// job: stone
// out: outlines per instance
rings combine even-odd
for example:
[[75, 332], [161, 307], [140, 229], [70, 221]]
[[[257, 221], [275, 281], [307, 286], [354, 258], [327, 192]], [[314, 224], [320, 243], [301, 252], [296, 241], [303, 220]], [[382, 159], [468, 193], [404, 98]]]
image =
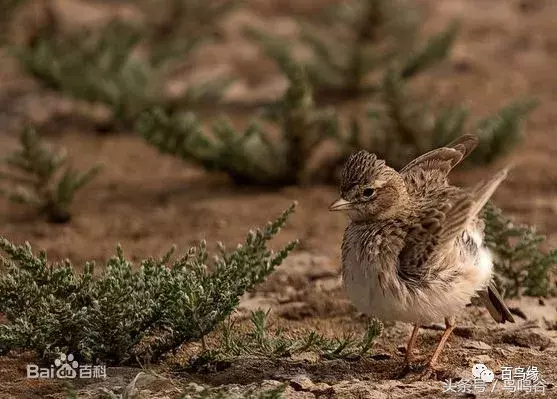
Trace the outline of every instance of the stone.
[[471, 367], [476, 364], [480, 363], [483, 364], [487, 364], [493, 361], [493, 359], [488, 355], [481, 354], [483, 355], [479, 355], [472, 357], [468, 360], [469, 364], [470, 368]]
[[357, 397], [379, 399], [388, 399], [387, 393], [381, 390], [376, 389], [368, 383], [356, 379], [349, 381], [342, 381], [338, 384], [332, 386], [332, 390], [335, 396], [340, 398], [345, 397]]
[[512, 345], [525, 348], [535, 348], [539, 350], [543, 350], [552, 344], [551, 339], [545, 335], [538, 332], [528, 331], [515, 331], [511, 332], [505, 333], [502, 336], [502, 342]]
[[320, 361], [320, 357], [318, 353], [314, 352], [305, 352], [301, 353], [295, 353], [291, 355], [291, 359], [294, 361], [301, 361], [309, 363], [316, 363]]
[[298, 375], [294, 377], [290, 380], [290, 386], [294, 388], [297, 391], [312, 391], [310, 390], [314, 387], [314, 383], [311, 380], [307, 375], [301, 374], [303, 375]]
[[492, 349], [492, 347], [486, 343], [482, 341], [473, 340], [469, 340], [462, 345], [463, 348], [471, 349], [484, 350], [488, 350]]

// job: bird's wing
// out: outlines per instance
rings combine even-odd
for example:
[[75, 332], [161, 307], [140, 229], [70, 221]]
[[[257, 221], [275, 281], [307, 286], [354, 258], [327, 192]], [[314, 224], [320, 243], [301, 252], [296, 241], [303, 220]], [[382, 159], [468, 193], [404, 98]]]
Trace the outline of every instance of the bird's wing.
[[458, 190], [454, 189], [445, 193], [447, 197], [442, 201], [431, 201], [420, 209], [414, 222], [407, 230], [407, 234], [398, 257], [399, 262], [398, 275], [404, 281], [411, 284], [425, 281], [428, 277], [432, 277], [428, 264], [436, 254], [443, 254], [450, 245], [454, 245], [454, 241], [476, 217], [479, 212], [498, 186], [506, 176], [508, 170], [504, 169], [488, 181], [480, 183], [471, 191]]
[[400, 170], [401, 175], [420, 171], [438, 172], [444, 179], [452, 169], [472, 152], [478, 146], [478, 140], [477, 136], [471, 134], [467, 134], [462, 136], [445, 146], [428, 152], [413, 160]]
[[431, 203], [421, 208], [414, 221], [407, 231], [403, 246], [398, 256], [398, 277], [409, 286], [424, 284], [431, 275], [430, 262], [435, 255], [444, 249], [446, 245], [454, 240], [465, 228], [473, 202], [471, 196], [465, 192], [460, 192], [441, 203]]

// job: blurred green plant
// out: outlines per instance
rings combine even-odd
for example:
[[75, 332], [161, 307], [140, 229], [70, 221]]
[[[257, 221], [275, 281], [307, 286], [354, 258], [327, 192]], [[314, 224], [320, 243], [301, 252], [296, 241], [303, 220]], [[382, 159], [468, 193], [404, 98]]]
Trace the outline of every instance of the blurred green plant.
[[219, 38], [218, 22], [244, 4], [244, 0], [214, 0], [210, 2], [199, 0], [132, 0], [145, 17], [144, 28], [146, 40], [150, 48], [150, 56], [152, 61], [157, 64], [179, 55], [189, 54], [194, 51], [203, 43]]
[[100, 166], [95, 166], [85, 172], [79, 172], [68, 166], [68, 158], [66, 150], [54, 151], [45, 144], [33, 128], [25, 128], [20, 135], [19, 142], [20, 148], [6, 158], [0, 171], [0, 183], [8, 183], [0, 185], [0, 194], [6, 195], [12, 202], [31, 205], [47, 216], [48, 220], [54, 223], [67, 223], [71, 218], [69, 208], [75, 196], [76, 192], [89, 183], [100, 172]]
[[395, 168], [401, 167], [410, 160], [430, 150], [444, 145], [470, 130], [475, 130], [480, 139], [480, 146], [469, 159], [469, 163], [486, 164], [509, 151], [522, 139], [521, 123], [538, 104], [535, 100], [519, 100], [504, 106], [496, 115], [480, 120], [475, 127], [469, 126], [469, 111], [462, 105], [436, 110], [422, 98], [416, 98], [409, 88], [410, 79], [446, 59], [455, 41], [459, 25], [454, 21], [443, 31], [431, 37], [422, 45], [418, 44], [420, 19], [415, 7], [406, 0], [351, 0], [334, 6], [313, 22], [301, 21], [301, 40], [310, 46], [312, 56], [307, 60], [297, 60], [291, 43], [253, 28], [246, 28], [246, 34], [258, 43], [266, 55], [274, 59], [283, 72], [288, 65], [297, 63], [306, 65], [307, 77], [306, 86], [312, 86], [316, 99], [345, 99], [363, 94], [367, 95], [370, 104], [366, 118], [353, 117], [348, 127], [338, 130], [337, 138], [342, 150], [336, 163], [338, 169], [349, 153], [362, 149], [375, 153]]
[[[307, 20], [298, 20], [301, 42], [309, 49], [311, 54], [307, 63], [310, 82], [316, 89], [318, 96], [327, 93], [337, 95], [354, 95], [381, 91], [381, 76], [385, 70], [395, 65], [399, 66], [401, 79], [410, 79], [446, 58], [458, 33], [458, 26], [454, 21], [443, 31], [429, 38], [424, 45], [418, 44], [421, 19], [417, 7], [411, 2], [403, 0], [349, 0], [326, 8], [320, 13]], [[274, 58], [283, 56], [276, 51], [292, 54], [291, 43], [275, 40], [271, 43], [263, 32], [249, 28], [246, 33], [257, 40], [267, 54]]]
[[234, 250], [227, 252], [222, 243], [212, 265], [208, 263], [209, 255], [204, 242], [188, 250], [184, 256], [173, 258], [173, 249], [160, 258], [149, 258], [142, 261], [138, 267], [124, 257], [122, 249], [118, 247], [116, 256], [109, 260], [105, 269], [95, 275], [93, 262], [87, 262], [82, 273], [76, 273], [69, 261], [50, 264], [44, 252], [34, 255], [29, 244], [16, 246], [4, 238], [0, 238], [0, 270], [0, 310], [9, 322], [0, 325], [0, 346], [6, 349], [21, 348], [33, 350], [42, 358], [49, 359], [61, 353], [72, 353], [88, 361], [115, 364], [129, 363], [136, 359], [144, 362], [155, 361], [168, 352], [177, 349], [183, 342], [199, 340], [212, 331], [237, 307], [242, 294], [264, 280], [287, 256], [295, 247], [298, 242], [292, 241], [275, 253], [267, 248], [267, 244], [281, 229], [294, 209], [294, 204], [262, 229], [250, 231], [245, 242]]
[[488, 117], [479, 121], [476, 128], [480, 141], [478, 148], [469, 155], [468, 160], [473, 163], [480, 164], [489, 164], [499, 157], [506, 154], [522, 141], [523, 135], [522, 128], [522, 124], [533, 110], [539, 105], [539, 101], [535, 99], [526, 100], [513, 102], [500, 109], [496, 114]]
[[129, 122], [153, 101], [160, 101], [163, 94], [161, 71], [148, 63], [132, 58], [132, 53], [141, 37], [138, 31], [127, 25], [116, 21], [107, 25], [98, 37], [89, 29], [62, 35], [39, 37], [32, 46], [16, 48], [15, 53], [25, 71], [39, 80], [47, 87], [73, 97], [91, 102], [104, 104], [109, 108], [116, 119]]
[[185, 160], [196, 163], [210, 170], [219, 170], [227, 173], [239, 184], [277, 185], [300, 184], [310, 181], [312, 172], [308, 167], [308, 163], [318, 146], [328, 139], [333, 139], [339, 135], [338, 121], [333, 109], [318, 109], [314, 104], [311, 88], [308, 84], [304, 68], [296, 63], [282, 63], [283, 71], [289, 78], [290, 84], [282, 99], [273, 110], [272, 118], [279, 130], [278, 136], [262, 128], [263, 120], [253, 122], [242, 132], [237, 131], [228, 119], [222, 118], [212, 124], [211, 134], [205, 133], [199, 121], [192, 112], [171, 114], [159, 108], [155, 108], [143, 114], [137, 126], [139, 131], [147, 141], [163, 152], [175, 155]]
[[523, 138], [522, 123], [538, 105], [538, 101], [533, 99], [524, 99], [509, 103], [494, 114], [479, 120], [473, 125], [470, 121], [470, 112], [465, 106], [459, 105], [436, 110], [425, 100], [417, 98], [409, 89], [407, 83], [396, 69], [389, 69], [384, 78], [381, 95], [374, 99], [367, 112], [367, 116], [362, 120], [354, 119], [343, 141], [346, 153], [364, 149], [375, 153], [381, 158], [386, 160], [388, 164], [397, 169], [402, 167], [410, 160], [432, 149], [443, 146], [471, 130], [479, 139], [478, 147], [465, 162], [470, 165], [485, 165], [506, 154], [516, 146]]
[[[172, 40], [156, 36], [162, 34], [135, 23], [113, 20], [100, 29], [96, 28], [86, 28], [60, 33], [55, 29], [38, 37], [29, 45], [16, 47], [11, 50], [19, 60], [22, 67], [30, 75], [35, 77], [47, 87], [77, 99], [104, 104], [111, 112], [114, 120], [112, 124], [130, 128], [141, 112], [156, 105], [165, 109], [183, 108], [199, 101], [213, 102], [218, 100], [234, 80], [229, 77], [214, 77], [204, 82], [196, 82], [180, 93], [171, 95], [168, 89], [168, 83], [173, 72], [172, 61], [182, 61], [195, 51], [204, 38], [200, 31], [192, 38], [177, 36], [178, 32], [171, 29], [169, 35], [174, 35]], [[230, 8], [222, 6], [212, 11], [220, 15]], [[194, 19], [196, 15], [187, 14], [190, 19]]]
[[[470, 130], [478, 135], [480, 142], [469, 163], [479, 165], [487, 164], [508, 152], [523, 137], [521, 123], [538, 104], [535, 100], [518, 101], [504, 107], [494, 115], [482, 119], [473, 127], [469, 126], [469, 111], [463, 106], [447, 108], [436, 113], [425, 102], [415, 100], [407, 90], [403, 79], [393, 69], [386, 74], [381, 95], [369, 109], [365, 118], [352, 117], [349, 124], [343, 124], [332, 107], [321, 108], [315, 104], [313, 91], [304, 65], [292, 59], [281, 45], [273, 46], [273, 38], [267, 38], [266, 48], [273, 53], [281, 70], [289, 79], [289, 86], [280, 100], [264, 109], [259, 120], [253, 122], [242, 132], [238, 132], [227, 118], [222, 118], [213, 123], [210, 133], [206, 132], [193, 112], [166, 112], [159, 108], [154, 108], [142, 114], [137, 127], [145, 139], [163, 152], [171, 154], [208, 169], [226, 172], [236, 183], [278, 186], [292, 184], [306, 184], [320, 179], [331, 182], [350, 153], [363, 149], [373, 152], [395, 168], [400, 168], [410, 160], [432, 149], [443, 146]], [[334, 143], [338, 149], [326, 158], [316, 156], [327, 142]], [[262, 128], [265, 121], [277, 126], [274, 130]]]
[[[115, 119], [129, 128], [134, 124], [146, 140], [161, 150], [208, 169], [226, 172], [236, 183], [276, 186], [311, 183], [319, 180], [332, 181], [349, 153], [362, 149], [375, 153], [396, 168], [430, 149], [442, 146], [467, 131], [475, 130], [480, 138], [480, 145], [467, 162], [486, 164], [510, 150], [523, 137], [521, 123], [538, 104], [533, 100], [518, 101], [504, 107], [495, 115], [479, 121], [476, 126], [470, 126], [468, 109], [460, 105], [438, 110], [408, 90], [409, 79], [446, 58], [457, 34], [457, 26], [454, 22], [444, 31], [431, 37], [424, 45], [417, 44], [420, 20], [414, 6], [402, 0], [352, 0], [338, 5], [315, 26], [324, 28], [319, 35], [302, 22], [302, 39], [312, 45], [314, 57], [307, 61], [296, 60], [292, 44], [252, 28], [245, 30], [277, 64], [290, 83], [282, 98], [264, 109], [263, 116], [239, 131], [227, 118], [218, 118], [207, 131], [191, 109], [193, 104], [206, 101], [215, 102], [230, 82], [228, 78], [198, 82], [177, 96], [169, 96], [167, 85], [170, 60], [176, 55], [191, 52], [207, 37], [215, 34], [214, 23], [240, 3], [233, 1], [219, 1], [208, 6], [200, 1], [169, 0], [169, 10], [158, 7], [153, 0], [136, 0], [147, 17], [145, 26], [138, 27], [115, 21], [96, 37], [83, 33], [73, 40], [70, 34], [54, 40], [47, 38], [17, 53], [26, 69], [50, 87], [91, 102], [101, 102], [111, 109]], [[370, 94], [367, 116], [352, 115], [349, 124], [342, 123], [333, 108], [322, 108], [315, 103], [325, 92], [331, 90], [345, 96], [364, 92]], [[320, 157], [322, 148], [329, 142], [336, 143], [336, 148], [328, 158]], [[150, 47], [143, 58], [136, 54], [141, 42]], [[373, 83], [368, 84], [368, 75], [373, 77]], [[332, 40], [332, 44], [320, 40]]]
[[547, 296], [556, 294], [555, 287], [551, 283], [557, 272], [557, 250], [552, 250], [545, 252], [540, 249], [540, 245], [545, 241], [545, 237], [536, 233], [533, 227], [515, 224], [512, 220], [502, 214], [502, 211], [489, 202], [483, 210], [483, 216], [485, 223], [485, 242], [495, 255], [494, 262], [496, 273], [496, 281], [504, 296], [509, 297], [515, 297], [523, 295], [532, 296]]

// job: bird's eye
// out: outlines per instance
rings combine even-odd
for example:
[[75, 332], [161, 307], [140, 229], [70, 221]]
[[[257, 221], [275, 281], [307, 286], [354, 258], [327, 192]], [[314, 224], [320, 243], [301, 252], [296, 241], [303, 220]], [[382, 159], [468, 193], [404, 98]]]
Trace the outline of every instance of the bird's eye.
[[371, 197], [373, 195], [374, 191], [374, 189], [368, 187], [363, 190], [362, 193], [364, 197]]

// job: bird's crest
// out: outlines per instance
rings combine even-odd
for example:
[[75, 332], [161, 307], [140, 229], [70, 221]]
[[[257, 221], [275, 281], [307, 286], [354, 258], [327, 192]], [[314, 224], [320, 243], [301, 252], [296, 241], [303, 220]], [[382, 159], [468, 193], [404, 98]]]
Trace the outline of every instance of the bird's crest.
[[347, 190], [356, 185], [362, 184], [370, 180], [370, 176], [377, 175], [385, 168], [385, 161], [378, 159], [376, 155], [363, 150], [351, 155], [346, 162], [343, 168], [341, 178], [341, 190]]

